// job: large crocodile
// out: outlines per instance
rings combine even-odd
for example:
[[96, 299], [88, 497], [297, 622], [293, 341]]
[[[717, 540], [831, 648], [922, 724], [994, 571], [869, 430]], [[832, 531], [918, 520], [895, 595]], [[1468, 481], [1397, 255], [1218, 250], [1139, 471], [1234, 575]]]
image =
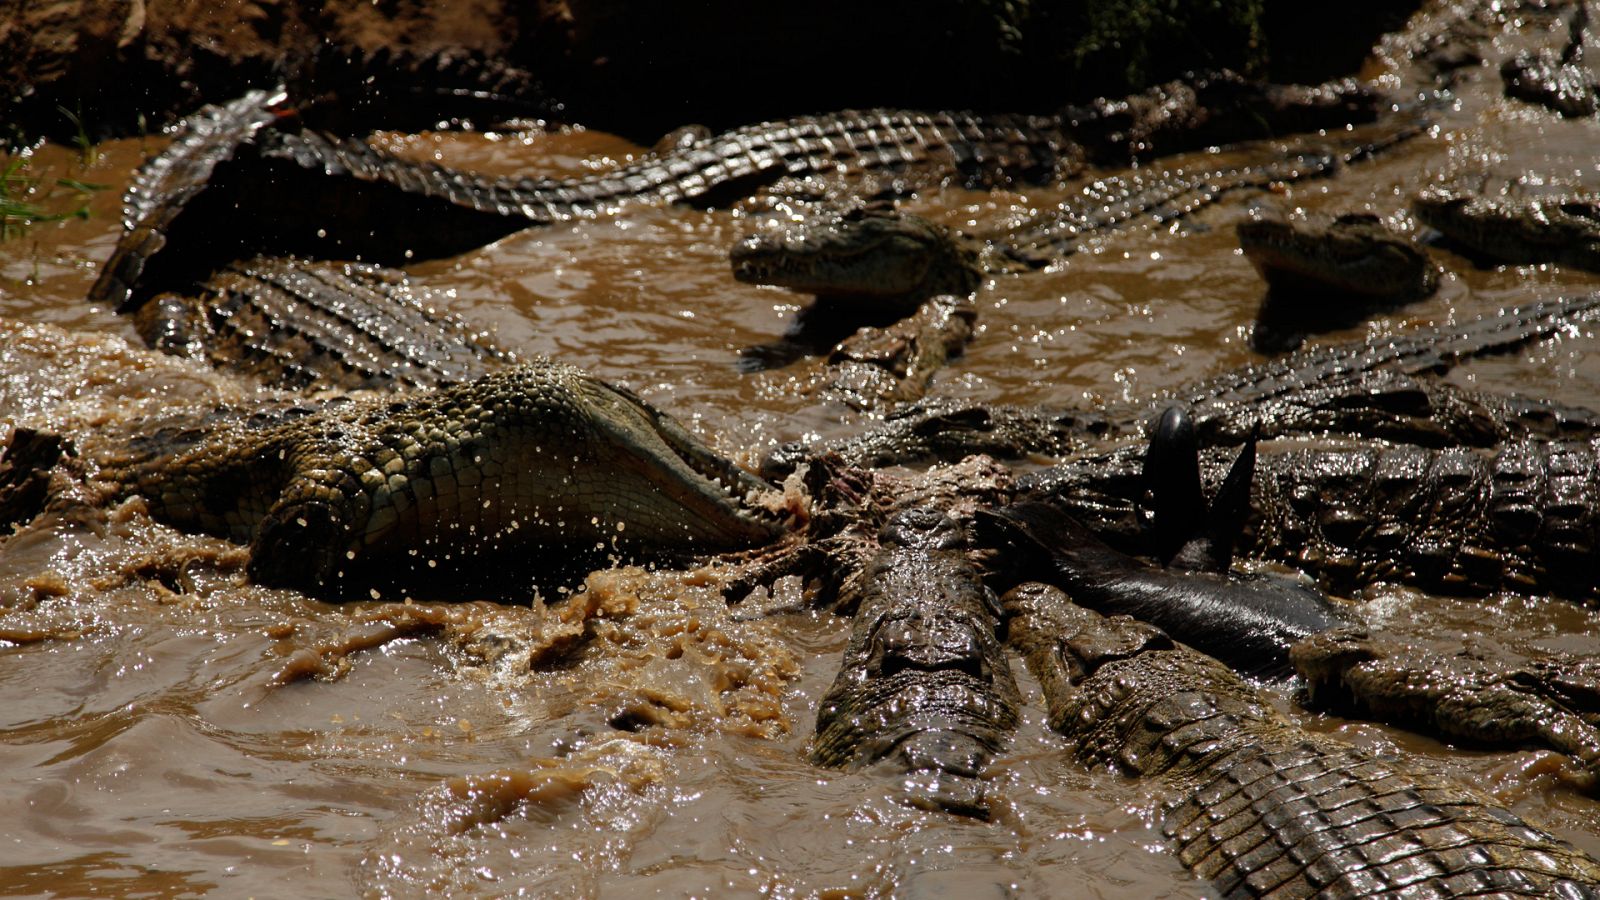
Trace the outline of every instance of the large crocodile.
[[[632, 395], [568, 366], [538, 361], [495, 372], [471, 382], [396, 399], [380, 396], [265, 412], [221, 411], [202, 423], [152, 429], [150, 422], [129, 425], [139, 436], [97, 450], [95, 476], [119, 495], [141, 495], [155, 518], [251, 544], [250, 575], [260, 582], [332, 597], [371, 591], [420, 595], [445, 578], [454, 591], [512, 592], [574, 576], [573, 563], [619, 556], [669, 556], [769, 542], [782, 530], [777, 520], [748, 500], [768, 487], [709, 450], [668, 417]], [[512, 562], [497, 572], [481, 563], [489, 558]]]
[[1499, 262], [1522, 264], [1551, 262], [1588, 271], [1600, 271], [1600, 198], [1590, 195], [1570, 195], [1519, 199], [1494, 197], [1456, 188], [1438, 188], [1425, 191], [1414, 198], [1412, 205], [1418, 219], [1442, 233], [1448, 240], [1472, 253]]
[[1106, 618], [1072, 604], [1055, 588], [1034, 584], [1015, 588], [1003, 600], [1009, 621], [1009, 639], [1023, 653], [1047, 700], [1049, 726], [1067, 740], [1070, 754], [1091, 767], [1159, 781], [1166, 794], [1158, 821], [1182, 864], [1228, 897], [1525, 896], [1600, 897], [1600, 864], [1560, 839], [1518, 818], [1490, 798], [1418, 762], [1381, 756], [1292, 725], [1262, 694], [1227, 667], [1169, 638], [1152, 626], [1123, 617]]
[[887, 522], [881, 534], [883, 548], [860, 577], [853, 631], [837, 678], [819, 706], [811, 759], [819, 765], [857, 769], [869, 766], [906, 776], [907, 799], [918, 805], [987, 819], [989, 811], [979, 777], [987, 760], [1004, 746], [1019, 717], [1020, 697], [996, 631], [998, 611], [993, 597], [965, 557], [966, 542], [959, 526], [936, 508], [922, 507], [905, 511]]
[[[727, 203], [788, 175], [840, 180], [882, 175], [906, 189], [954, 182], [975, 186], [1006, 186], [1018, 181], [1051, 182], [1081, 170], [1087, 157], [1114, 159], [1179, 150], [1280, 131], [1299, 131], [1371, 120], [1380, 108], [1375, 92], [1353, 81], [1312, 88], [1263, 84], [1220, 73], [1155, 87], [1145, 94], [1042, 115], [852, 111], [749, 125], [611, 170], [571, 179], [490, 177], [399, 159], [360, 139], [335, 136], [302, 125], [279, 92], [256, 91], [226, 105], [205, 108], [181, 124], [173, 147], [152, 163], [129, 191], [124, 237], [91, 292], [91, 299], [127, 308], [160, 290], [180, 289], [230, 260], [256, 254], [303, 254], [398, 265], [410, 259], [458, 253], [532, 224], [591, 217], [630, 203]], [[168, 241], [190, 248], [180, 261], [157, 253]], [[241, 204], [253, 210], [247, 218], [234, 214]]]
[[833, 452], [854, 465], [877, 466], [937, 459], [953, 461], [976, 452], [1009, 459], [1035, 454], [1066, 456], [1112, 436], [1137, 434], [1154, 412], [1176, 402], [1194, 414], [1203, 444], [1239, 444], [1253, 434], [1265, 437], [1323, 431], [1343, 431], [1433, 445], [1454, 444], [1489, 445], [1523, 432], [1583, 434], [1595, 420], [1595, 414], [1524, 398], [1503, 398], [1459, 390], [1415, 376], [1446, 369], [1463, 360], [1508, 351], [1543, 338], [1600, 310], [1599, 292], [1509, 309], [1462, 324], [1418, 329], [1395, 336], [1305, 349], [1268, 362], [1228, 371], [1142, 404], [1105, 410], [1043, 408], [941, 401], [912, 404], [890, 414], [882, 424], [828, 445], [785, 444], [767, 456], [761, 467], [770, 478], [788, 474], [802, 461]]
[[[1518, 439], [1487, 450], [1458, 446], [1435, 448], [1351, 438], [1262, 443], [1240, 550], [1246, 555], [1283, 562], [1316, 575], [1332, 592], [1344, 594], [1377, 582], [1406, 583], [1442, 594], [1481, 595], [1497, 591], [1536, 592], [1592, 603], [1600, 586], [1600, 501], [1600, 439]], [[1049, 498], [1123, 546], [1136, 543], [1141, 530], [1135, 511], [1144, 490], [1139, 447], [1086, 457], [1018, 480], [1021, 494]], [[1227, 452], [1208, 451], [1201, 460], [1206, 484], [1220, 485], [1230, 461]]]

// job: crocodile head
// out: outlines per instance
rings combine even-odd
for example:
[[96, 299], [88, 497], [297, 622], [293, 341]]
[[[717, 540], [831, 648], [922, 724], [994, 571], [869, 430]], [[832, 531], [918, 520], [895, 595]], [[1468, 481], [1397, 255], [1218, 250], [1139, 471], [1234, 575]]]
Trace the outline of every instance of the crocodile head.
[[[1111, 766], [1132, 774], [1150, 774], [1169, 769], [1197, 748], [1203, 757], [1206, 733], [1222, 721], [1226, 731], [1235, 727], [1223, 720], [1269, 719], [1272, 713], [1254, 699], [1253, 689], [1225, 664], [1172, 640], [1162, 630], [1124, 615], [1104, 616], [1075, 604], [1056, 586], [1028, 582], [1009, 591], [1001, 600], [1009, 619], [1009, 639], [1021, 652], [1045, 695], [1050, 728], [1074, 743], [1079, 758]], [[1184, 741], [1171, 740], [1179, 732], [1187, 733]]]
[[[771, 485], [746, 472], [705, 445], [678, 423], [631, 392], [570, 368], [571, 401], [591, 431], [589, 437], [598, 464], [590, 475], [594, 481], [609, 483], [620, 499], [610, 511], [636, 533], [629, 539], [660, 547], [732, 548], [767, 542], [781, 531], [773, 515], [753, 503], [756, 497], [773, 489]], [[652, 514], [639, 514], [648, 507]]]
[[[1037, 582], [1026, 582], [1012, 589], [1002, 599], [1002, 606], [1011, 623], [1013, 634], [1029, 657], [1029, 665], [1043, 681], [1040, 662], [1049, 673], [1056, 694], [1072, 693], [1109, 662], [1133, 658], [1146, 651], [1171, 649], [1174, 643], [1159, 628], [1123, 615], [1107, 617], [1070, 602], [1059, 588]], [[1051, 696], [1051, 688], [1047, 686], [1046, 695]]]
[[118, 458], [103, 459], [100, 476], [126, 494], [144, 494], [154, 515], [171, 523], [251, 543], [250, 575], [258, 582], [333, 597], [399, 590], [418, 596], [456, 589], [518, 592], [531, 585], [566, 584], [612, 557], [646, 559], [751, 546], [773, 540], [784, 526], [754, 500], [771, 487], [714, 453], [678, 424], [631, 393], [569, 366], [543, 362], [511, 367], [465, 383], [396, 401], [386, 398], [345, 399], [288, 416], [264, 414], [241, 423], [191, 430], [180, 443], [151, 440]]
[[1237, 225], [1238, 240], [1245, 255], [1272, 288], [1361, 296], [1387, 302], [1403, 302], [1428, 296], [1438, 288], [1438, 270], [1426, 253], [1409, 240], [1386, 227], [1376, 215], [1357, 213], [1335, 217], [1315, 216], [1293, 219], [1269, 214]]
[[1420, 192], [1411, 203], [1417, 218], [1466, 250], [1501, 262], [1520, 263], [1556, 262], [1590, 270], [1600, 269], [1600, 199], [1592, 195], [1565, 195], [1525, 198], [1500, 197], [1459, 187], [1439, 187]]
[[1348, 698], [1349, 690], [1343, 679], [1352, 668], [1383, 658], [1385, 650], [1364, 629], [1352, 627], [1327, 630], [1304, 638], [1289, 649], [1291, 662], [1304, 681], [1307, 698], [1315, 705], [1335, 707], [1342, 705], [1340, 701]]
[[1502, 205], [1476, 191], [1458, 187], [1438, 186], [1419, 192], [1412, 200], [1412, 211], [1420, 222], [1438, 230], [1450, 238], [1474, 247], [1484, 242], [1487, 236], [1484, 232], [1503, 211]]
[[846, 210], [831, 209], [776, 230], [758, 232], [740, 241], [729, 253], [735, 279], [745, 283], [774, 285], [816, 295], [867, 298], [914, 308], [928, 297], [940, 294], [966, 295], [975, 290], [981, 280], [976, 253], [943, 228], [920, 217], [856, 203]]

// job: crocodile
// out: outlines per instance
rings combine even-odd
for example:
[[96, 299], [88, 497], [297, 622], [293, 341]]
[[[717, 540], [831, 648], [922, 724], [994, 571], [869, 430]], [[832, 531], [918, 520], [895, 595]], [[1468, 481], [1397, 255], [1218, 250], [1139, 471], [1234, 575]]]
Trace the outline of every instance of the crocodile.
[[1595, 413], [1525, 398], [1501, 397], [1454, 388], [1425, 378], [1426, 373], [1443, 371], [1464, 360], [1509, 351], [1544, 338], [1600, 310], [1600, 292], [1511, 308], [1462, 324], [1417, 329], [1394, 336], [1308, 348], [1267, 362], [1228, 371], [1145, 402], [1106, 410], [1035, 407], [936, 400], [907, 405], [888, 414], [882, 423], [845, 439], [817, 446], [796, 442], [777, 447], [760, 464], [764, 476], [782, 478], [807, 459], [834, 452], [850, 464], [871, 467], [931, 460], [955, 461], [976, 452], [1010, 460], [1031, 455], [1064, 457], [1106, 440], [1139, 434], [1159, 411], [1176, 402], [1194, 415], [1203, 445], [1239, 444], [1253, 434], [1265, 438], [1319, 431], [1342, 431], [1431, 445], [1459, 444], [1492, 445], [1524, 431], [1545, 434], [1584, 434], [1597, 422]]
[[1196, 168], [1183, 164], [1146, 167], [1092, 179], [1055, 207], [1006, 230], [981, 235], [991, 252], [985, 259], [1001, 258], [1038, 269], [1070, 256], [1107, 235], [1139, 224], [1167, 228], [1207, 207], [1241, 192], [1270, 190], [1285, 185], [1332, 177], [1351, 165], [1368, 161], [1427, 132], [1425, 120], [1402, 120], [1397, 124], [1383, 124], [1376, 132], [1336, 147], [1321, 139], [1303, 140], [1298, 146], [1220, 168]]
[[1588, 655], [1558, 655], [1511, 664], [1466, 650], [1448, 653], [1370, 635], [1364, 628], [1330, 630], [1305, 638], [1290, 649], [1290, 659], [1303, 680], [1306, 703], [1344, 715], [1356, 715], [1405, 727], [1413, 727], [1473, 746], [1512, 749], [1543, 747], [1569, 755], [1577, 767], [1572, 782], [1590, 792], [1600, 789], [1600, 661]]
[[[339, 136], [308, 127], [287, 105], [284, 91], [254, 91], [230, 103], [206, 107], [180, 124], [174, 144], [137, 178], [127, 197], [124, 236], [91, 292], [91, 300], [129, 310], [160, 290], [180, 290], [218, 266], [242, 256], [296, 254], [399, 265], [411, 259], [454, 255], [528, 226], [592, 217], [631, 203], [723, 205], [784, 177], [814, 177], [838, 182], [867, 176], [890, 178], [904, 190], [955, 183], [977, 188], [1053, 182], [1082, 170], [1087, 160], [1166, 152], [1272, 132], [1334, 127], [1375, 118], [1380, 105], [1377, 93], [1353, 81], [1314, 87], [1261, 84], [1224, 72], [1159, 86], [1140, 96], [1070, 108], [1053, 115], [853, 110], [745, 126], [610, 170], [568, 179], [491, 177], [400, 159], [359, 138]], [[158, 251], [173, 241], [190, 249], [179, 260]]]
[[1256, 688], [1227, 666], [1175, 641], [1153, 626], [1120, 616], [1107, 618], [1071, 603], [1057, 588], [1025, 583], [1002, 597], [1010, 638], [1043, 688], [1050, 728], [1066, 739], [1069, 755], [1089, 767], [1156, 781], [1163, 796], [1157, 819], [1178, 860], [1225, 897], [1526, 896], [1600, 897], [1600, 862], [1424, 763], [1371, 752], [1295, 726]]
[[[1329, 175], [1341, 165], [1370, 157], [1421, 132], [1410, 125], [1340, 153], [1322, 151], [1311, 164], [1306, 153], [1295, 153], [1255, 165], [1195, 173], [1178, 167], [1149, 178], [1140, 171], [1097, 179], [1054, 211], [1022, 225], [1015, 233], [996, 233], [980, 239], [861, 198], [802, 183], [788, 184], [782, 190], [784, 214], [774, 226], [749, 235], [729, 250], [734, 276], [740, 282], [784, 287], [818, 297], [780, 340], [740, 351], [751, 369], [776, 367], [828, 346], [829, 371], [818, 377], [827, 393], [859, 411], [920, 398], [933, 371], [962, 350], [971, 336], [976, 312], [969, 298], [986, 275], [1012, 271], [1020, 261], [1036, 267], [1075, 251], [1082, 243], [1140, 221], [1166, 222], [1187, 215], [1234, 191]], [[879, 328], [883, 320], [908, 315], [926, 302], [934, 303], [913, 322]], [[835, 346], [845, 330], [861, 323], [864, 330]]]
[[816, 295], [815, 302], [801, 312], [788, 332], [776, 341], [740, 351], [751, 369], [785, 364], [826, 344], [822, 369], [813, 378], [824, 396], [858, 410], [870, 410], [921, 397], [934, 374], [950, 359], [960, 354], [972, 337], [977, 312], [973, 296], [982, 280], [976, 249], [949, 229], [917, 216], [847, 198], [828, 196], [813, 204], [804, 215], [782, 227], [754, 232], [729, 250], [734, 277], [741, 282], [779, 286]]
[[[1053, 180], [1081, 167], [1081, 154], [1053, 117], [865, 110], [755, 124], [612, 170], [571, 179], [492, 177], [401, 159], [360, 140], [301, 127], [281, 91], [255, 91], [225, 105], [206, 107], [180, 124], [174, 144], [142, 169], [127, 197], [124, 236], [91, 292], [91, 300], [131, 309], [157, 290], [182, 288], [214, 267], [250, 253], [329, 255], [387, 265], [460, 253], [526, 227], [596, 216], [629, 203], [728, 203], [786, 175], [842, 179], [889, 172], [911, 184], [931, 185], [949, 181], [979, 186]], [[170, 241], [193, 249], [183, 261], [164, 261], [156, 255]], [[236, 206], [252, 209], [250, 218], [233, 215]]]
[[[1585, 603], [1595, 603], [1600, 582], [1596, 553], [1600, 538], [1600, 436], [1583, 439], [1520, 438], [1487, 449], [1456, 446], [1433, 448], [1354, 438], [1270, 441], [1261, 445], [1241, 545], [1242, 555], [1284, 563], [1312, 574], [1331, 591], [1341, 595], [1378, 582], [1403, 583], [1444, 595], [1480, 596], [1499, 591], [1554, 595]], [[1137, 547], [1142, 529], [1136, 512], [1144, 489], [1139, 448], [1126, 448], [1079, 459], [1018, 479], [1018, 494], [1056, 503], [1119, 547]], [[1202, 452], [1203, 482], [1214, 487], [1223, 481], [1230, 463], [1226, 451]]]
[[791, 220], [746, 236], [730, 249], [729, 258], [734, 278], [742, 283], [771, 285], [817, 296], [827, 303], [898, 316], [909, 315], [929, 297], [941, 294], [970, 295], [983, 280], [976, 248], [949, 229], [920, 217], [881, 206], [834, 196], [824, 196]]
[[1236, 228], [1241, 250], [1270, 288], [1258, 316], [1253, 342], [1258, 349], [1294, 349], [1306, 331], [1322, 331], [1355, 326], [1376, 308], [1394, 307], [1430, 296], [1438, 289], [1439, 268], [1417, 244], [1387, 227], [1377, 215], [1351, 212], [1340, 216], [1308, 215], [1293, 219], [1270, 211], [1239, 223]]
[[182, 528], [216, 534], [250, 546], [249, 574], [256, 582], [331, 597], [400, 592], [417, 597], [439, 586], [451, 590], [516, 591], [584, 574], [571, 567], [607, 557], [669, 557], [766, 543], [784, 530], [778, 519], [750, 501], [769, 487], [710, 451], [674, 421], [633, 395], [569, 366], [537, 360], [491, 373], [471, 382], [407, 395], [339, 398], [317, 407], [218, 411], [199, 423], [130, 422], [131, 438], [112, 441], [94, 454], [96, 477], [113, 497], [138, 495], [155, 518]]
[[1600, 272], [1600, 198], [1584, 194], [1523, 199], [1497, 198], [1458, 188], [1434, 188], [1416, 195], [1411, 206], [1420, 221], [1442, 233], [1450, 242], [1481, 258], [1513, 264], [1554, 263], [1592, 272]]
[[1381, 301], [1400, 302], [1426, 297], [1437, 289], [1437, 272], [1427, 266], [1427, 255], [1385, 225], [1379, 217], [1370, 213], [1354, 213], [1335, 216], [1302, 213], [1294, 219], [1269, 209], [1235, 226], [1241, 250], [1269, 287], [1329, 294], [1353, 294]]
[[135, 328], [149, 346], [172, 355], [205, 359], [216, 367], [251, 376], [270, 387], [294, 390], [427, 388], [468, 381], [515, 362], [515, 356], [457, 318], [437, 311], [431, 292], [412, 283], [403, 272], [367, 264], [260, 257], [227, 265], [208, 278], [197, 295], [161, 294], [134, 312]]
[[884, 526], [880, 536], [882, 548], [862, 574], [851, 637], [837, 678], [820, 703], [811, 754], [812, 761], [826, 767], [879, 770], [905, 776], [908, 800], [916, 806], [986, 819], [991, 814], [979, 777], [987, 760], [1001, 749], [1018, 722], [1021, 699], [997, 634], [997, 603], [967, 559], [961, 527], [937, 508], [919, 507], [899, 513]]
[[1593, 116], [1600, 107], [1600, 86], [1584, 63], [1584, 43], [1589, 17], [1587, 2], [1579, 0], [1569, 21], [1567, 42], [1559, 53], [1549, 48], [1520, 53], [1505, 60], [1499, 69], [1507, 96], [1544, 106], [1567, 118]]

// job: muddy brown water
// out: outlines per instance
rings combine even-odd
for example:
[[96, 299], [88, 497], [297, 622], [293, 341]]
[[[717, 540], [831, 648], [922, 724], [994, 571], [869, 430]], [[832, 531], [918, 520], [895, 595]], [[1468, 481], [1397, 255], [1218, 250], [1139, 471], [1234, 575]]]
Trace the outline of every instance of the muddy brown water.
[[[814, 769], [804, 758], [817, 700], [833, 677], [850, 623], [821, 612], [739, 622], [718, 596], [716, 564], [689, 573], [619, 570], [592, 575], [586, 590], [557, 604], [331, 605], [247, 584], [239, 547], [153, 525], [135, 501], [100, 515], [41, 522], [0, 549], [0, 895], [61, 896], [410, 896], [436, 890], [479, 896], [1203, 896], [1209, 892], [1166, 853], [1154, 822], [1157, 787], [1074, 766], [1043, 726], [1038, 690], [1015, 661], [1029, 703], [1019, 734], [991, 769], [994, 821], [970, 821], [904, 807], [890, 779]], [[1600, 127], [1501, 99], [1493, 66], [1472, 70], [1430, 134], [1335, 179], [1227, 201], [1175, 229], [1129, 228], [1048, 271], [996, 277], [980, 294], [981, 330], [967, 355], [938, 379], [937, 393], [997, 401], [1080, 405], [1131, 398], [1256, 359], [1248, 340], [1264, 287], [1236, 248], [1231, 226], [1255, 202], [1326, 211], [1370, 210], [1408, 227], [1405, 198], [1426, 185], [1482, 173], [1526, 191], [1600, 187]], [[750, 461], [781, 440], [847, 434], [860, 422], [809, 397], [801, 369], [740, 374], [736, 351], [779, 334], [806, 299], [733, 281], [724, 254], [753, 223], [740, 213], [669, 207], [523, 232], [467, 256], [412, 267], [461, 316], [489, 327], [519, 352], [554, 356], [636, 389], [726, 452]], [[186, 363], [150, 357], [124, 320], [81, 299], [117, 238], [117, 193], [158, 138], [107, 143], [87, 162], [73, 149], [40, 148], [30, 171], [115, 185], [94, 198], [89, 219], [39, 225], [0, 249], [0, 428], [39, 423], [78, 432], [175, 403], [249, 397], [252, 390]], [[1600, 616], [1552, 598], [1453, 600], [1382, 588], [1361, 599], [1368, 619], [1408, 636], [1505, 653], [1592, 649]], [[1423, 756], [1588, 850], [1600, 854], [1600, 804], [1566, 787], [1553, 754], [1464, 751], [1391, 728], [1295, 713], [1305, 723], [1382, 752]], [[571, 130], [505, 135], [385, 136], [409, 152], [487, 171], [562, 174], [612, 164], [642, 150], [605, 134]], [[1385, 333], [1596, 287], [1595, 276], [1551, 267], [1482, 268], [1436, 249], [1449, 272], [1437, 296], [1323, 341]], [[1467, 365], [1453, 378], [1573, 403], [1594, 403], [1600, 391], [1592, 323], [1520, 353]], [[1062, 188], [1015, 193], [927, 192], [908, 206], [970, 231], [999, 227], [1064, 195]], [[1496, 40], [1497, 53], [1554, 37], [1536, 23]], [[1199, 154], [1161, 165], [1213, 166], [1225, 155]]]

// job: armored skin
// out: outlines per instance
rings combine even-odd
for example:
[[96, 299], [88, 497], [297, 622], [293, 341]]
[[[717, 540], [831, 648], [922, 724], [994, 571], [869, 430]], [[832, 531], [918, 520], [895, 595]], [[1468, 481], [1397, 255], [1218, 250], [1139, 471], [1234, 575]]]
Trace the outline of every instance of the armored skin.
[[1544, 747], [1570, 755], [1578, 770], [1574, 782], [1591, 793], [1600, 787], [1600, 660], [1587, 656], [1561, 655], [1512, 664], [1482, 657], [1466, 650], [1449, 654], [1372, 635], [1364, 629], [1335, 629], [1309, 637], [1291, 648], [1290, 658], [1304, 682], [1307, 700], [1313, 706], [1411, 728], [1472, 746], [1505, 748]]
[[942, 400], [907, 405], [886, 416], [883, 423], [848, 438], [815, 447], [797, 443], [783, 445], [763, 460], [762, 471], [770, 477], [782, 477], [808, 458], [831, 452], [856, 465], [876, 466], [932, 460], [955, 461], [977, 452], [1003, 458], [1078, 453], [1109, 438], [1137, 436], [1168, 404], [1182, 404], [1193, 414], [1202, 446], [1237, 445], [1254, 435], [1264, 438], [1322, 432], [1340, 432], [1431, 445], [1492, 445], [1521, 434], [1582, 435], [1600, 421], [1592, 411], [1514, 397], [1501, 397], [1461, 390], [1424, 377], [1468, 359], [1507, 352], [1553, 334], [1570, 324], [1591, 319], [1600, 308], [1600, 292], [1508, 309], [1461, 324], [1421, 328], [1390, 337], [1310, 347], [1282, 357], [1222, 373], [1132, 406], [1105, 410], [976, 404]]
[[1516, 264], [1554, 263], [1592, 272], [1600, 271], [1600, 199], [1590, 195], [1567, 195], [1529, 198], [1495, 197], [1455, 188], [1437, 188], [1418, 194], [1411, 205], [1419, 220], [1441, 232], [1451, 243], [1492, 261]]
[[1426, 896], [1502, 895], [1600, 897], [1600, 863], [1502, 808], [1491, 799], [1416, 762], [1382, 757], [1292, 725], [1232, 669], [1173, 640], [1157, 628], [1120, 616], [1107, 618], [1072, 604], [1056, 589], [1032, 583], [1018, 587], [1004, 597], [1010, 637], [1044, 690], [1051, 728], [1064, 737], [1070, 755], [1091, 767], [1135, 777], [1160, 779], [1164, 794], [1159, 814], [1160, 827], [1182, 863], [1226, 897], [1378, 897], [1401, 891]]
[[333, 388], [394, 390], [433, 387], [471, 380], [514, 362], [516, 357], [458, 319], [435, 310], [430, 292], [412, 282], [403, 272], [360, 263], [319, 262], [289, 258], [259, 257], [227, 265], [209, 277], [197, 295], [163, 294], [140, 306], [134, 314], [135, 326], [148, 345], [173, 355], [203, 358], [217, 368], [247, 374], [272, 387], [302, 390]]
[[883, 548], [862, 573], [854, 626], [839, 674], [820, 704], [811, 757], [818, 765], [853, 769], [868, 768], [906, 776], [907, 799], [915, 805], [983, 818], [990, 814], [979, 777], [987, 760], [1003, 747], [1017, 721], [1021, 700], [998, 637], [995, 601], [965, 557], [965, 541], [957, 524], [935, 508], [921, 507], [903, 512], [884, 526]]
[[1309, 217], [1298, 219], [1267, 215], [1238, 224], [1237, 232], [1242, 250], [1270, 286], [1277, 290], [1287, 289], [1364, 298], [1376, 304], [1396, 304], [1427, 297], [1438, 288], [1438, 269], [1417, 245], [1384, 226], [1377, 216], [1355, 213], [1332, 217]]
[[546, 576], [571, 577], [571, 563], [608, 556], [668, 556], [749, 546], [770, 541], [782, 525], [745, 499], [769, 487], [715, 454], [670, 419], [632, 395], [569, 366], [537, 361], [401, 400], [384, 397], [331, 401], [319, 408], [225, 413], [192, 427], [157, 430], [101, 451], [97, 476], [117, 494], [143, 496], [155, 517], [180, 527], [218, 534], [251, 546], [250, 575], [257, 581], [326, 596], [347, 596], [373, 589], [423, 594], [433, 577], [487, 578], [486, 588], [518, 589], [540, 583]]
[[[752, 234], [730, 249], [734, 277], [743, 282], [779, 286], [816, 295], [814, 304], [801, 312], [790, 332], [778, 340], [742, 351], [751, 368], [783, 365], [825, 343], [823, 370], [816, 375], [824, 396], [859, 410], [873, 410], [920, 398], [936, 373], [950, 360], [960, 355], [973, 335], [976, 311], [973, 295], [983, 280], [976, 251], [950, 230], [917, 216], [830, 196], [794, 223]], [[846, 329], [852, 332], [839, 341], [835, 336]]]

